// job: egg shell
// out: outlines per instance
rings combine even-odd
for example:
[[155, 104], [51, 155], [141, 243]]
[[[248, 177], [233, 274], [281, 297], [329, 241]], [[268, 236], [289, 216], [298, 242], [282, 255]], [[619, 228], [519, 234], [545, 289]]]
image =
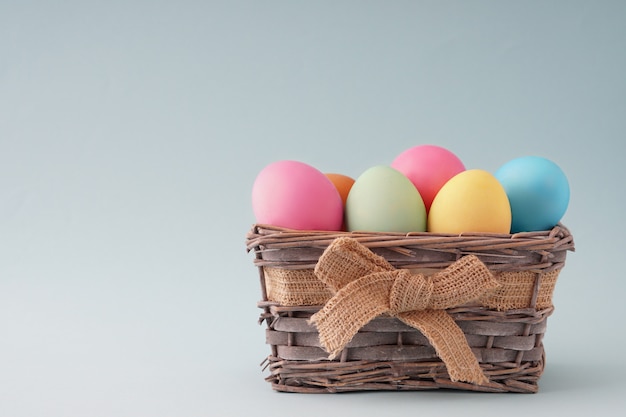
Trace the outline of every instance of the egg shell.
[[344, 206], [347, 200], [347, 197], [351, 188], [355, 181], [354, 179], [348, 176], [342, 174], [336, 173], [326, 173], [325, 175], [329, 178], [336, 188], [340, 195], [342, 199]]
[[347, 230], [352, 231], [360, 230], [364, 231], [399, 232], [426, 231], [426, 213], [424, 204], [419, 193], [410, 180], [398, 171], [388, 166], [379, 165], [370, 168], [364, 172], [357, 178], [350, 191], [346, 205], [346, 224]]
[[338, 191], [328, 177], [314, 167], [299, 161], [284, 160], [272, 163], [261, 170], [255, 180], [252, 190], [252, 204], [257, 223], [266, 224], [301, 230], [321, 230], [334, 231], [341, 230], [343, 219], [343, 204]]
[[496, 171], [495, 176], [502, 184], [510, 201], [512, 213], [512, 219], [511, 232], [535, 231], [548, 230], [555, 226], [563, 217], [569, 204], [570, 192], [568, 179], [560, 167], [554, 162], [546, 158], [535, 156], [525, 156], [508, 161]]
[[427, 211], [429, 211], [433, 200], [435, 196], [444, 184], [451, 178], [457, 174], [465, 170], [463, 162], [452, 152], [442, 147], [434, 145], [419, 145], [406, 150], [397, 156], [390, 165], [408, 177], [418, 190], [425, 204]]
[[484, 170], [472, 169], [460, 173], [453, 177], [443, 186], [435, 197], [431, 206], [428, 219], [428, 231], [436, 233], [458, 234], [466, 232], [509, 233], [511, 224], [511, 211], [508, 199], [503, 187], [492, 174]]

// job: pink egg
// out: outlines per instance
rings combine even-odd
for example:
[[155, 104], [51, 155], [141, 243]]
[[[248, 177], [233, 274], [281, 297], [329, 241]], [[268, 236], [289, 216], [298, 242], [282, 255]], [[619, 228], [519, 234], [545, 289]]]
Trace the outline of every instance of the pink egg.
[[457, 174], [465, 170], [465, 166], [459, 158], [447, 149], [433, 145], [421, 145], [410, 148], [398, 155], [392, 163], [391, 166], [408, 177], [418, 190], [428, 211], [436, 194], [447, 181]]
[[300, 230], [331, 230], [336, 231], [341, 229], [343, 220], [343, 203], [340, 195], [336, 188], [327, 176], [312, 166], [296, 161], [284, 160], [272, 163], [264, 168], [257, 176], [254, 183], [252, 193], [252, 204], [257, 223], [266, 224]]

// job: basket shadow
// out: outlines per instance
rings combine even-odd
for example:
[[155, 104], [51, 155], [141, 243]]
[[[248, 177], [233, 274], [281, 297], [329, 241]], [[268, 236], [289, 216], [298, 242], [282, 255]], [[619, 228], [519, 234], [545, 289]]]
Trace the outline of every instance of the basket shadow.
[[588, 392], [594, 390], [604, 390], [625, 384], [624, 378], [620, 376], [624, 371], [623, 367], [612, 366], [607, 363], [596, 363], [583, 364], [555, 363], [548, 363], [539, 382], [539, 393], [565, 392], [574, 391]]

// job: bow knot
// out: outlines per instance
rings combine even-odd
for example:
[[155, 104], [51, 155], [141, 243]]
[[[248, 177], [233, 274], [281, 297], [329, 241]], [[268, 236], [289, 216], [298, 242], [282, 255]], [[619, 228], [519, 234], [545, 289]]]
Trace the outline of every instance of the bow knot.
[[434, 284], [433, 280], [422, 275], [412, 275], [408, 270], [394, 270], [395, 279], [391, 287], [390, 296], [390, 314], [396, 314], [416, 310], [424, 310], [430, 308], [434, 308], [433, 297]]
[[415, 274], [403, 269], [396, 269], [383, 258], [375, 254], [353, 238], [343, 237], [334, 240], [321, 256], [315, 268], [315, 275], [336, 293], [317, 314], [312, 316], [311, 321], [318, 329], [320, 341], [332, 359], [344, 349], [360, 328], [379, 315], [388, 314], [421, 331], [428, 339], [446, 366], [451, 379], [475, 383], [486, 383], [487, 379], [470, 349], [464, 334], [445, 309], [463, 305], [500, 286], [489, 270], [476, 256], [471, 255], [463, 257], [445, 269], [430, 276]]

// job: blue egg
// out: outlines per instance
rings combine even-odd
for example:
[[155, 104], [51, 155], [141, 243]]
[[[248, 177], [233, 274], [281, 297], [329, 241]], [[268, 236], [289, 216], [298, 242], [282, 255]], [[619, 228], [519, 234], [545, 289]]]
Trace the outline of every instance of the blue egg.
[[506, 163], [496, 171], [495, 176], [503, 186], [510, 202], [512, 215], [511, 233], [527, 231], [538, 231], [551, 229], [562, 219], [568, 207], [570, 196], [570, 190], [567, 178], [559, 166], [551, 160], [541, 157], [527, 156], [514, 159]]

